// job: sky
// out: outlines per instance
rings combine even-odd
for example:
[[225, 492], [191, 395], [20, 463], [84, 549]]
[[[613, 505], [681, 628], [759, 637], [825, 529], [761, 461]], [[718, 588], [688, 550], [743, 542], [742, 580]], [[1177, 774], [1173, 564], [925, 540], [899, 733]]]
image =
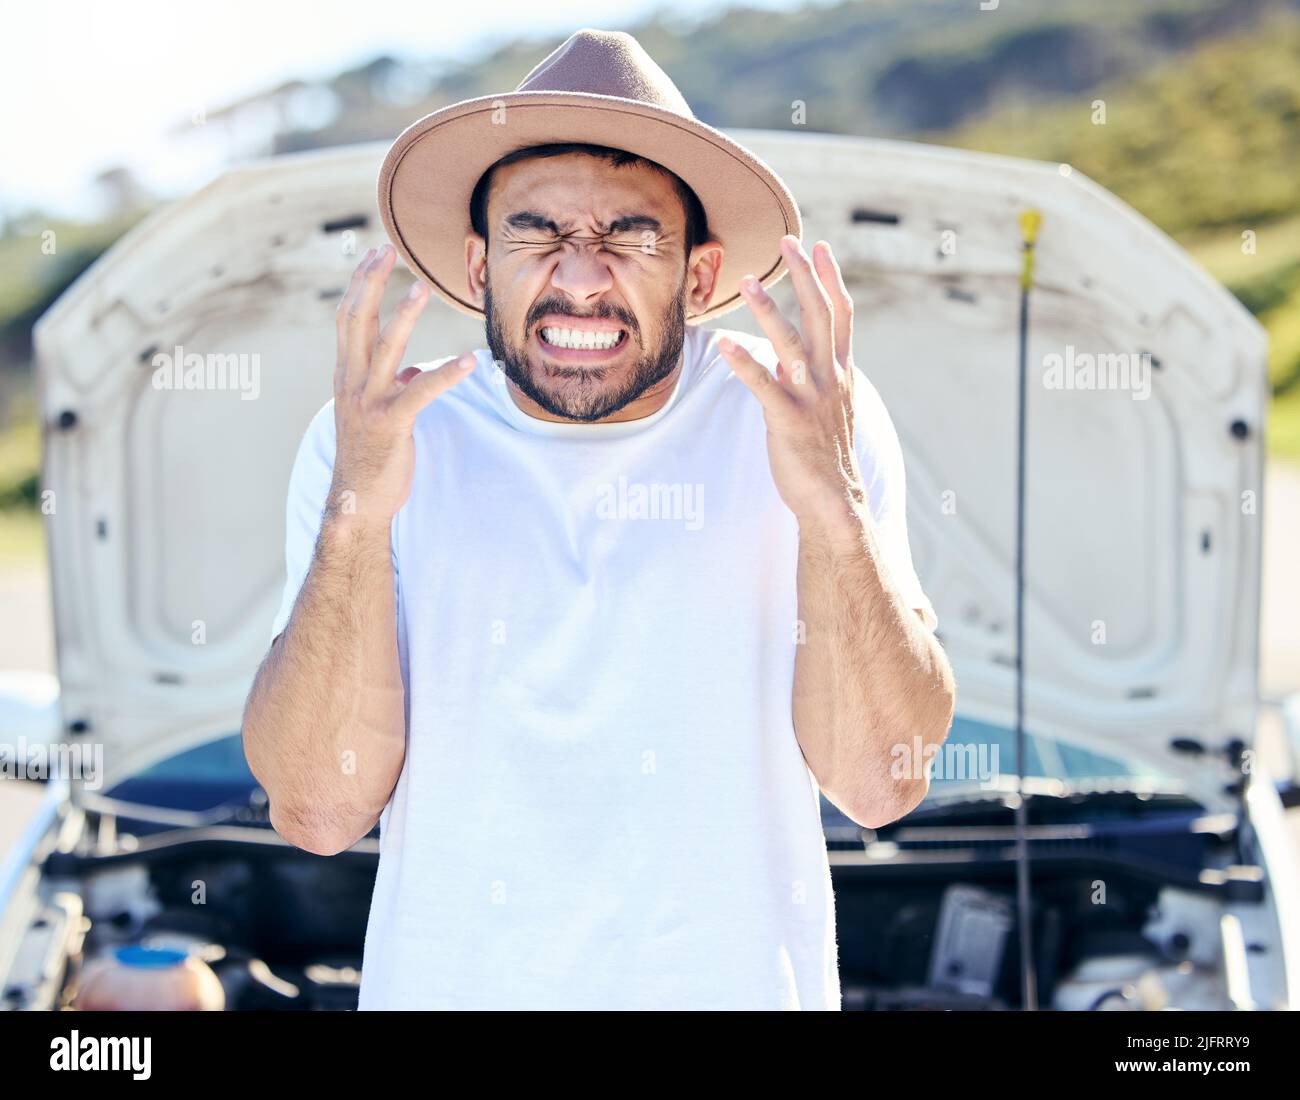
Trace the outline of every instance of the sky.
[[[98, 171], [117, 164], [131, 165], [147, 183], [168, 189], [186, 182], [166, 132], [194, 115], [293, 78], [320, 78], [383, 53], [426, 60], [467, 57], [508, 38], [567, 34], [583, 26], [622, 30], [656, 11], [699, 17], [728, 7], [727, 0], [563, 0], [476, 0], [472, 4], [415, 3], [410, 0], [228, 0], [198, 4], [189, 0], [100, 0], [20, 0], [8, 6], [3, 19], [7, 47], [0, 75], [0, 211], [12, 214], [30, 205], [61, 214], [94, 214], [91, 182]], [[797, 8], [799, 0], [743, 0], [746, 7]]]

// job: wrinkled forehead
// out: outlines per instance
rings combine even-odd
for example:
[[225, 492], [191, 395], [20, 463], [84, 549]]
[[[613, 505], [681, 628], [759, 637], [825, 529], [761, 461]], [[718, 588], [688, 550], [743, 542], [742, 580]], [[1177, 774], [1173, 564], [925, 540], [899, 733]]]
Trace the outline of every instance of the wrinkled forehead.
[[488, 203], [488, 222], [496, 227], [513, 214], [526, 211], [543, 214], [564, 229], [590, 230], [634, 214], [656, 218], [667, 230], [681, 230], [685, 216], [671, 179], [666, 174], [639, 164], [616, 166], [595, 157], [579, 154], [569, 154], [550, 158], [533, 158], [503, 166], [495, 171]]

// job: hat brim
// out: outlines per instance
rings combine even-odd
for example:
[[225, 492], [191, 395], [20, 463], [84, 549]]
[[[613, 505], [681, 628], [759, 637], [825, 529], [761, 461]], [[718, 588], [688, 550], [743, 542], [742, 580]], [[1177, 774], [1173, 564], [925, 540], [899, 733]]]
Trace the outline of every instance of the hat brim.
[[402, 132], [383, 159], [378, 181], [378, 208], [387, 233], [404, 261], [455, 309], [482, 318], [483, 312], [468, 297], [464, 239], [470, 231], [469, 198], [481, 175], [497, 160], [516, 149], [540, 144], [578, 142], [609, 146], [649, 158], [678, 175], [698, 195], [707, 215], [711, 235], [723, 245], [724, 257], [711, 307], [685, 319], [694, 325], [742, 305], [738, 287], [741, 276], [753, 273], [768, 287], [786, 274], [778, 243], [782, 234], [802, 235], [801, 217], [793, 197], [773, 170], [742, 146], [705, 123], [638, 101], [596, 93], [518, 92], [463, 101], [425, 116]]

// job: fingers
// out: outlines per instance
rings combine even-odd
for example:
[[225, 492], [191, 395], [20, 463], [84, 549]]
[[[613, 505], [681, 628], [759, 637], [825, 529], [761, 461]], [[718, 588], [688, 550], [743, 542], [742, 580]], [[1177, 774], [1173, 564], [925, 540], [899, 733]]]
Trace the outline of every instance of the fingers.
[[365, 385], [368, 389], [380, 391], [390, 387], [396, 375], [417, 319], [422, 312], [429, 299], [429, 287], [418, 279], [399, 303], [393, 316], [381, 332], [375, 344], [370, 360], [370, 367]]
[[364, 255], [355, 268], [348, 286], [336, 309], [336, 365], [334, 377], [334, 390], [338, 392], [344, 379], [347, 363], [347, 348], [350, 311], [365, 270], [375, 251], [372, 247]]
[[772, 344], [781, 363], [798, 377], [801, 363], [805, 373], [808, 369], [809, 352], [806, 347], [797, 327], [782, 314], [775, 301], [761, 285], [758, 279], [752, 275], [746, 275], [740, 282], [742, 297], [751, 310], [765, 335]]
[[842, 273], [828, 242], [821, 240], [814, 246], [813, 259], [822, 284], [829, 296], [833, 315], [834, 354], [837, 361], [846, 367], [852, 359], [853, 303]]
[[718, 346], [733, 371], [758, 399], [766, 412], [778, 415], [789, 411], [793, 403], [793, 397], [781, 382], [774, 377], [767, 367], [755, 360], [751, 354], [728, 338], [723, 337], [718, 340]]
[[380, 304], [397, 255], [391, 245], [384, 245], [366, 265], [357, 292], [354, 296], [347, 314], [348, 328], [346, 350], [347, 365], [342, 388], [350, 391], [364, 387], [369, 372], [372, 349], [378, 334], [379, 323], [378, 318]]
[[413, 366], [402, 371], [399, 380], [405, 379], [404, 388], [394, 400], [394, 406], [403, 417], [413, 421], [420, 411], [441, 395], [460, 382], [472, 372], [476, 364], [474, 353], [469, 352], [433, 370], [422, 371]]
[[823, 365], [828, 365], [833, 352], [832, 317], [831, 301], [810, 260], [797, 238], [791, 234], [781, 238], [781, 251], [791, 275], [792, 282], [800, 308], [800, 327], [812, 361], [816, 366], [814, 374], [821, 374]]

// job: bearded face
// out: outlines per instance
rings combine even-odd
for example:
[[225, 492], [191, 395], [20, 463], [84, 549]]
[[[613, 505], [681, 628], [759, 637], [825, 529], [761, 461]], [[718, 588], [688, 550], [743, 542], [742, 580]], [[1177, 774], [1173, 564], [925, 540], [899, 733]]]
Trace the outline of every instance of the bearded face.
[[708, 298], [708, 277], [720, 261], [720, 247], [706, 248], [703, 261], [686, 243], [686, 212], [670, 177], [642, 164], [616, 166], [591, 155], [567, 154], [514, 162], [497, 170], [487, 204], [488, 233], [482, 294], [488, 346], [515, 389], [545, 417], [593, 423], [612, 418], [663, 387], [680, 363], [687, 311]]

